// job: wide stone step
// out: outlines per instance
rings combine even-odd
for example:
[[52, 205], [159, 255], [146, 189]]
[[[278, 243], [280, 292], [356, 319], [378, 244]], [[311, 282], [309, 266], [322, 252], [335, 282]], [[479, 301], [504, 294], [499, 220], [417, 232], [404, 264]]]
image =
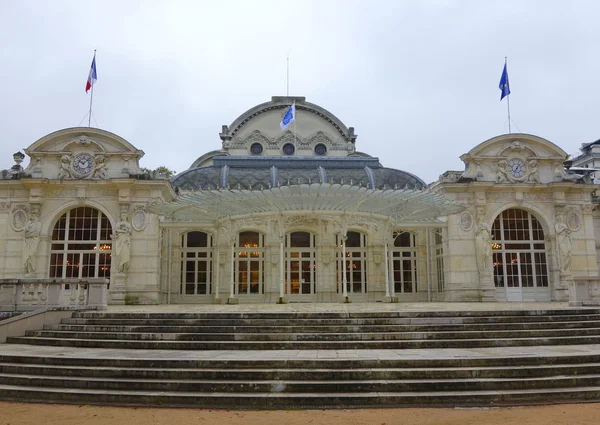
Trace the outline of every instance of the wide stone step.
[[63, 324], [45, 326], [45, 330], [65, 331], [112, 332], [177, 333], [289, 333], [300, 328], [302, 332], [327, 333], [368, 332], [418, 332], [441, 331], [477, 331], [482, 332], [502, 330], [528, 330], [553, 328], [558, 329], [600, 328], [600, 321], [575, 321], [573, 322], [552, 322], [549, 326], [548, 322], [479, 324], [461, 325], [448, 324], [436, 325], [352, 325], [294, 326], [290, 325], [286, 326], [273, 325], [269, 326], [246, 326], [194, 325], [172, 326], [156, 325], [152, 326], [120, 324], [110, 325]]
[[28, 331], [25, 335], [30, 336], [54, 338], [97, 339], [124, 340], [205, 341], [358, 341], [373, 340], [377, 341], [402, 340], [432, 340], [441, 339], [445, 340], [462, 339], [505, 339], [561, 337], [588, 336], [600, 336], [600, 328], [586, 328], [582, 329], [548, 329], [499, 331], [429, 332], [403, 332], [387, 333], [383, 332], [323, 333], [305, 333], [300, 329], [293, 333], [158, 333], [146, 332], [142, 333], [128, 332], [78, 332], [57, 330], [35, 331]]
[[139, 391], [206, 392], [235, 393], [239, 392], [284, 393], [337, 393], [352, 392], [356, 393], [369, 392], [420, 392], [443, 391], [472, 391], [491, 390], [502, 391], [526, 388], [531, 389], [586, 387], [600, 385], [600, 375], [582, 375], [574, 377], [500, 378], [438, 379], [398, 380], [257, 380], [253, 381], [235, 380], [195, 380], [189, 379], [179, 380], [157, 379], [136, 379], [80, 377], [38, 377], [34, 375], [0, 373], [0, 381], [5, 385], [48, 387], [71, 389], [89, 389]]
[[102, 312], [92, 311], [74, 312], [73, 317], [78, 318], [155, 319], [168, 319], [172, 318], [185, 319], [285, 319], [341, 319], [346, 320], [350, 319], [403, 318], [438, 318], [459, 317], [463, 318], [478, 317], [526, 317], [547, 316], [600, 315], [600, 309], [595, 308], [567, 309], [527, 310], [499, 310], [487, 311], [483, 310], [439, 311], [435, 312], [427, 311], [396, 311], [388, 312], [384, 311], [354, 312], [188, 312], [165, 312], [159, 313], [137, 312]]
[[395, 340], [317, 341], [303, 340], [281, 341], [184, 341], [174, 340], [88, 339], [40, 337], [29, 336], [6, 338], [9, 343], [74, 347], [117, 348], [148, 349], [191, 350], [245, 350], [322, 349], [398, 349], [439, 348], [467, 348], [513, 346], [569, 345], [578, 344], [600, 344], [600, 336], [593, 336], [573, 336], [522, 338], [458, 339], [416, 340]]
[[[401, 368], [406, 369], [421, 368], [425, 369], [454, 368], [522, 368], [542, 366], [549, 367], [574, 366], [582, 364], [593, 364], [599, 361], [596, 354], [584, 354], [551, 356], [528, 353], [506, 357], [488, 356], [464, 357], [458, 356], [396, 358], [371, 357], [367, 351], [358, 352], [361, 357], [356, 359], [342, 358], [328, 358], [326, 350], [320, 358], [296, 358], [297, 351], [291, 359], [285, 352], [260, 353], [256, 355], [233, 356], [235, 351], [221, 352], [211, 352], [208, 359], [188, 359], [177, 351], [163, 353], [173, 357], [156, 357], [153, 353], [142, 350], [130, 352], [131, 357], [127, 357], [129, 352], [121, 353], [117, 356], [106, 356], [100, 351], [97, 358], [82, 354], [78, 349], [70, 350], [70, 355], [50, 355], [0, 354], [0, 363], [31, 364], [49, 366], [97, 368], [109, 367], [114, 368], [177, 369], [320, 369], [364, 369]], [[85, 348], [82, 352], [89, 353]], [[582, 347], [572, 347], [577, 349]]]
[[214, 408], [241, 408], [270, 409], [292, 407], [335, 408], [358, 407], [431, 406], [460, 406], [518, 404], [529, 403], [553, 403], [595, 400], [600, 396], [600, 387], [558, 388], [526, 390], [482, 391], [399, 392], [335, 393], [278, 393], [274, 392], [254, 393], [181, 392], [72, 389], [6, 385], [0, 383], [0, 398], [7, 400], [49, 401], [94, 404], [161, 406], [188, 406]]
[[[82, 318], [75, 314], [72, 318], [63, 319], [62, 323], [66, 324], [95, 325], [144, 325], [181, 326], [194, 325], [198, 326], [207, 325], [234, 326], [317, 326], [329, 325], [333, 326], [346, 325], [428, 325], [513, 323], [583, 321], [600, 321], [600, 314], [594, 314], [546, 316], [541, 315], [521, 316], [493, 316], [459, 317], [455, 316], [433, 317], [393, 317], [371, 318], [302, 318], [229, 318], [216, 314], [199, 318], [189, 314], [171, 314], [164, 317], [154, 317], [150, 315], [133, 316], [128, 314], [123, 317], [115, 317], [114, 313], [104, 317], [101, 313], [89, 313], [89, 317]], [[160, 313], [155, 316], [162, 316]]]
[[330, 381], [364, 380], [455, 379], [525, 378], [558, 377], [562, 378], [597, 374], [600, 370], [600, 363], [587, 363], [571, 365], [539, 365], [492, 367], [385, 368], [356, 368], [352, 369], [304, 368], [273, 368], [255, 369], [239, 368], [232, 365], [228, 368], [152, 368], [134, 367], [54, 365], [11, 363], [0, 363], [0, 374], [21, 375], [31, 375], [35, 377], [70, 377], [110, 379], [115, 378], [123, 379], [188, 380], [232, 380], [245, 382], [267, 380], [309, 381], [313, 380]]

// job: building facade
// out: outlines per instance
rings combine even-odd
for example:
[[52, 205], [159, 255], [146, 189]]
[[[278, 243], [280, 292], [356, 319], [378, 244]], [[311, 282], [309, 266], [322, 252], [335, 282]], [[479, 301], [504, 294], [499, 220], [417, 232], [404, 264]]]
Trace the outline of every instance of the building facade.
[[[430, 186], [413, 174], [384, 167], [378, 159], [357, 150], [356, 133], [329, 111], [300, 97], [275, 97], [270, 101], [254, 107], [220, 130], [221, 148], [202, 155], [185, 171], [168, 180], [142, 171], [139, 163], [144, 153], [117, 135], [95, 128], [71, 128], [52, 133], [33, 143], [25, 152], [30, 160], [25, 170], [20, 165], [24, 155], [15, 154], [15, 165], [0, 175], [0, 278], [109, 278], [109, 303], [213, 303], [475, 301], [582, 301], [592, 303], [600, 298], [597, 246], [600, 216], [596, 211], [595, 185], [586, 176], [565, 169], [566, 153], [548, 140], [525, 134], [507, 134], [482, 142], [461, 157], [466, 170], [445, 172]], [[296, 121], [283, 131], [280, 127], [282, 116], [293, 102], [296, 106]]]

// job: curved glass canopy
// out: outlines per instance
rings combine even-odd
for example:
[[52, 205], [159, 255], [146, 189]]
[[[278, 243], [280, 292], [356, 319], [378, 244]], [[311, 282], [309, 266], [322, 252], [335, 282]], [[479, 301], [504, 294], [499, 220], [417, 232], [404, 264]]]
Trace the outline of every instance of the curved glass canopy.
[[391, 218], [395, 223], [404, 222], [426, 222], [462, 211], [464, 207], [450, 203], [441, 194], [425, 189], [392, 189], [382, 190], [356, 186], [325, 183], [312, 183], [277, 187], [260, 190], [228, 189], [212, 190], [180, 191], [177, 201], [155, 205], [150, 208], [151, 212], [173, 219], [197, 221], [212, 221], [228, 218], [234, 218], [265, 213], [284, 213], [288, 212], [313, 213], [360, 213], [382, 218]]

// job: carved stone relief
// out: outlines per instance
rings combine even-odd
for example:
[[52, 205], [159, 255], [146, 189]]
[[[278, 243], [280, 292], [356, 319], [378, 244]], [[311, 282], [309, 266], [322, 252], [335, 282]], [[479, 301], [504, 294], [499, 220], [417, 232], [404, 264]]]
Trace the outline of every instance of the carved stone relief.
[[10, 211], [11, 202], [0, 202], [0, 212], [4, 212], [5, 213]]
[[465, 211], [461, 214], [460, 219], [460, 225], [463, 231], [469, 231], [472, 229], [473, 225], [473, 218], [471, 214], [467, 211]]
[[523, 195], [524, 200], [543, 201], [549, 201], [553, 200], [553, 195], [552, 193], [544, 192], [527, 192], [523, 193]]
[[13, 208], [12, 213], [11, 222], [11, 226], [14, 230], [18, 232], [23, 231], [28, 220], [28, 209], [26, 205], [17, 205]]
[[490, 192], [486, 195], [490, 200], [503, 201], [513, 200], [517, 197], [516, 196], [514, 192]]
[[570, 230], [573, 231], [578, 231], [581, 227], [581, 219], [578, 213], [574, 211], [571, 211], [567, 213], [566, 218], [566, 223]]
[[146, 206], [142, 205], [137, 205], [133, 207], [131, 220], [132, 228], [136, 231], [141, 231], [145, 229], [147, 225], [147, 217]]
[[[514, 160], [519, 160], [522, 164], [517, 165], [520, 169], [518, 173], [513, 173], [510, 168], [509, 163], [510, 160], [501, 160], [497, 162], [495, 173], [496, 171], [496, 183], [502, 183], [506, 182], [517, 183], [541, 183], [539, 176], [538, 163], [536, 160], [531, 160], [526, 162], [517, 157]], [[521, 170], [523, 166], [525, 170]]]

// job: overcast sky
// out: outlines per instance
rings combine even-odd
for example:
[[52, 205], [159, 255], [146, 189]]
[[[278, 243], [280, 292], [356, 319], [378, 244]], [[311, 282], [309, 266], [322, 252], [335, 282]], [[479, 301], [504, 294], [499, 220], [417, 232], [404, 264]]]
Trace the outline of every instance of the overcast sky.
[[581, 144], [600, 139], [600, 49], [599, 36], [600, 1], [445, 1], [355, 0], [136, 1], [132, 0], [72, 1], [0, 0], [0, 169], [12, 166], [12, 155], [48, 133], [82, 123], [90, 102], [84, 90], [93, 52], [96, 48], [98, 78], [94, 93], [94, 114], [98, 127], [116, 133], [146, 153], [141, 165], [152, 168], [163, 164], [179, 172], [188, 168], [196, 157], [222, 146], [218, 134], [223, 123], [228, 125], [244, 111], [277, 95], [286, 95], [286, 53], [290, 55], [290, 92], [328, 109], [358, 133], [357, 150], [379, 157], [385, 166], [407, 170], [432, 183], [445, 170], [463, 170], [459, 156], [480, 142], [508, 131], [506, 99], [501, 102], [498, 84], [506, 55], [511, 87], [510, 103], [514, 129], [549, 139], [573, 155]]

